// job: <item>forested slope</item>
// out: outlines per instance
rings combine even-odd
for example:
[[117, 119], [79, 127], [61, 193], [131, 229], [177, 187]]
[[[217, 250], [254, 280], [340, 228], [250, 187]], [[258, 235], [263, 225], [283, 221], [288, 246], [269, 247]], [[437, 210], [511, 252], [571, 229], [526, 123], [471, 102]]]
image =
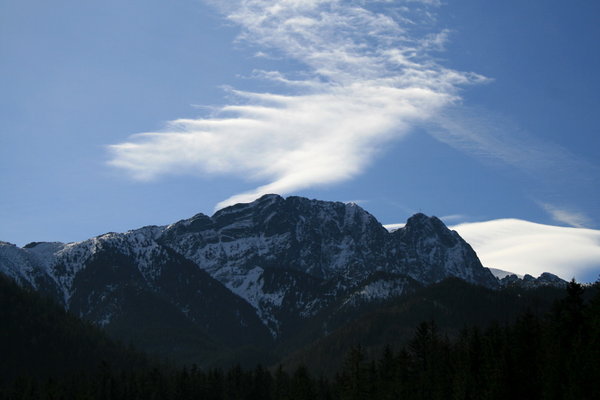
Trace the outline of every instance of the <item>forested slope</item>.
[[[598, 284], [585, 288], [574, 282], [568, 285], [565, 297], [555, 302], [551, 310], [543, 315], [524, 312], [512, 323], [466, 327], [452, 339], [441, 333], [435, 322], [423, 322], [417, 327], [407, 345], [395, 351], [387, 347], [376, 359], [368, 360], [363, 349], [358, 346], [350, 350], [337, 374], [331, 379], [320, 377], [302, 365], [290, 373], [279, 367], [271, 370], [259, 366], [250, 370], [239, 368], [202, 370], [194, 367], [180, 369], [168, 368], [145, 368], [123, 371], [105, 362], [98, 368], [54, 380], [24, 378], [0, 387], [0, 398], [19, 399], [83, 398], [88, 399], [243, 399], [250, 400], [379, 399], [593, 399], [597, 398], [597, 383], [600, 379], [600, 292]], [[74, 364], [64, 364], [71, 369]]]

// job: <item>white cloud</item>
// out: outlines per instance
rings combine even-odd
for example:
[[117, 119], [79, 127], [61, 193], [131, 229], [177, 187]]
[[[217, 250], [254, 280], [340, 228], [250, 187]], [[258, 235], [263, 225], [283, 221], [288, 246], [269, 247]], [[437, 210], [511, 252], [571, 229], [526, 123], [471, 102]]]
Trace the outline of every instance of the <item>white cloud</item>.
[[254, 71], [256, 78], [273, 80], [284, 86], [284, 94], [233, 91], [239, 98], [238, 103], [222, 107], [214, 117], [170, 121], [166, 130], [135, 135], [127, 142], [110, 146], [113, 157], [109, 164], [125, 170], [137, 179], [148, 180], [168, 174], [230, 174], [254, 181], [259, 185], [255, 190], [235, 195], [218, 204], [217, 208], [238, 202], [250, 201], [263, 194], [274, 192], [284, 194], [304, 188], [347, 180], [362, 172], [387, 143], [406, 135], [416, 125], [432, 119], [443, 108], [459, 100], [458, 86], [485, 80], [481, 76], [448, 69], [438, 64], [426, 53], [432, 48], [439, 49], [446, 39], [447, 31], [416, 36], [412, 32], [411, 11], [436, 5], [437, 1], [416, 1], [400, 6], [391, 2], [379, 2], [381, 6], [391, 7], [394, 11], [385, 14], [368, 8], [362, 1], [316, 0], [242, 0], [218, 5], [227, 18], [241, 28], [239, 41], [259, 48], [256, 54], [294, 59], [306, 67], [299, 75], [302, 79], [292, 80], [282, 71]]
[[467, 223], [452, 226], [474, 249], [477, 253], [484, 266], [514, 272], [521, 275], [527, 274], [538, 276], [544, 272], [551, 272], [567, 280], [574, 277], [579, 280], [596, 279], [600, 271], [600, 230], [551, 226], [515, 219], [501, 219], [483, 222]]
[[407, 224], [403, 223], [397, 223], [393, 224], [385, 224], [382, 226], [388, 230], [388, 231], [392, 232], [398, 229], [402, 228]]

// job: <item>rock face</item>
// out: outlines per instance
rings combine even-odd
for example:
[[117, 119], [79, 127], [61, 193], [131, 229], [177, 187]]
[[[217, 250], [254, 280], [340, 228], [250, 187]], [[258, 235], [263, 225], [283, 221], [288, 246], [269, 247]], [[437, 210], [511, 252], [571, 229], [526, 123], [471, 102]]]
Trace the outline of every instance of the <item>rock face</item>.
[[494, 288], [499, 286], [498, 280], [483, 266], [470, 246], [455, 232], [449, 230], [438, 218], [415, 214], [403, 228], [390, 233], [370, 214], [357, 205], [266, 194], [252, 203], [235, 205], [218, 211], [211, 217], [200, 214], [165, 227], [147, 227], [123, 233], [110, 233], [78, 243], [33, 243], [21, 248], [0, 241], [0, 271], [10, 276], [20, 284], [52, 295], [69, 310], [108, 329], [120, 330], [127, 316], [149, 312], [147, 307], [173, 313], [224, 344], [254, 343], [291, 334], [305, 320], [335, 307], [363, 302], [372, 302], [403, 294], [417, 286], [433, 284], [449, 277], [458, 277], [468, 282]]
[[389, 257], [394, 266], [394, 271], [405, 274], [425, 284], [438, 282], [448, 277], [457, 277], [471, 283], [493, 288], [498, 286], [497, 280], [487, 268], [483, 268], [476, 254], [471, 247], [461, 238], [457, 232], [449, 230], [442, 221], [435, 217], [428, 217], [422, 214], [416, 214], [409, 219], [404, 227], [395, 231], [391, 235], [390, 252]]

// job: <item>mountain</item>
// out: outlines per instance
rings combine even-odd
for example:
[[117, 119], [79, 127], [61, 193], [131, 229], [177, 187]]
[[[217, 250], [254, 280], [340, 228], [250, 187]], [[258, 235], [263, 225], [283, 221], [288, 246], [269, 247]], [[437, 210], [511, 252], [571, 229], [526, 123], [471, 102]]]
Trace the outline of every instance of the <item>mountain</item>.
[[[266, 195], [251, 203], [234, 205], [219, 211], [211, 217], [200, 214], [167, 227], [158, 240], [194, 262], [254, 307], [263, 322], [275, 336], [294, 330], [299, 321], [316, 314], [340, 297], [346, 295], [378, 272], [386, 272], [394, 276], [407, 276], [425, 285], [453, 276], [490, 287], [498, 287], [498, 280], [482, 266], [473, 250], [457, 233], [450, 231], [438, 218], [417, 214], [409, 219], [405, 227], [390, 233], [370, 214], [354, 203], [327, 202], [291, 196], [285, 199], [277, 195]], [[383, 292], [374, 296], [387, 297], [389, 293]]]
[[156, 242], [153, 238], [163, 229], [155, 227], [148, 227], [122, 234], [110, 233], [78, 243], [63, 244], [31, 243], [22, 249], [5, 243], [0, 244], [0, 270], [23, 286], [51, 295], [58, 303], [77, 316], [95, 323], [117, 338], [134, 343], [141, 348], [150, 352], [188, 362], [216, 357], [231, 347], [262, 344], [271, 337], [250, 305], [224, 287], [196, 265], [170, 249]]
[[534, 288], [544, 286], [550, 286], [560, 288], [566, 288], [567, 282], [555, 275], [544, 271], [540, 276], [536, 278], [528, 274], [521, 277], [514, 274], [507, 274], [499, 280], [501, 285], [507, 287], [511, 287]]
[[150, 226], [122, 233], [109, 233], [77, 243], [30, 243], [22, 248], [0, 241], [0, 271], [24, 287], [42, 292], [76, 315], [100, 326], [117, 338], [135, 343], [143, 349], [185, 362], [222, 363], [224, 358], [238, 359], [270, 349], [276, 352], [287, 344], [302, 346], [352, 320], [362, 307], [413, 293], [423, 287], [454, 277], [494, 290], [500, 287], [499, 280], [483, 267], [473, 249], [454, 231], [449, 230], [438, 218], [417, 214], [409, 218], [405, 226], [390, 233], [370, 214], [356, 204], [313, 200], [292, 196], [265, 195], [254, 202], [227, 207], [210, 216], [200, 214], [167, 226]]

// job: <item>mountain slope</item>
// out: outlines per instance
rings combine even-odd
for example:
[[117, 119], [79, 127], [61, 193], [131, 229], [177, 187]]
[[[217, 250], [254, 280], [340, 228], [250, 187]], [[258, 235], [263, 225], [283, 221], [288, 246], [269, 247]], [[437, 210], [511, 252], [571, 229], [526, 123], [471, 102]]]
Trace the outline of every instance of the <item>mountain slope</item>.
[[545, 286], [527, 290], [520, 288], [494, 290], [470, 284], [460, 279], [450, 278], [436, 284], [416, 290], [407, 296], [395, 298], [373, 305], [367, 305], [343, 323], [339, 324], [328, 334], [289, 354], [282, 362], [287, 370], [292, 371], [299, 365], [304, 365], [317, 374], [328, 375], [342, 364], [343, 358], [353, 347], [360, 346], [369, 357], [376, 358], [382, 353], [384, 346], [390, 346], [397, 349], [402, 348], [413, 335], [417, 326], [424, 321], [434, 321], [442, 335], [456, 337], [463, 328], [468, 327], [484, 328], [494, 323], [504, 324], [512, 322], [516, 318], [526, 312], [542, 315], [551, 309], [555, 301], [564, 296], [564, 288]]
[[1, 329], [0, 352], [2, 359], [0, 363], [0, 378], [5, 382], [20, 376], [43, 378], [63, 376], [77, 372], [96, 370], [102, 361], [109, 362], [114, 368], [125, 369], [145, 366], [147, 362], [144, 357], [112, 341], [99, 329], [67, 313], [58, 305], [37, 293], [20, 287], [10, 278], [0, 273], [0, 323]]
[[225, 352], [241, 346], [263, 345], [270, 340], [270, 334], [257, 317], [253, 308], [187, 259], [154, 241], [153, 237], [161, 228], [151, 227], [121, 234], [109, 233], [83, 242], [55, 245], [57, 251], [50, 254], [51, 258], [45, 265], [32, 263], [31, 269], [36, 274], [27, 274], [13, 260], [33, 259], [38, 247], [47, 244], [34, 242], [22, 249], [9, 245], [0, 246], [0, 272], [6, 272], [22, 286], [39, 289], [40, 274], [49, 288], [44, 292], [54, 294], [54, 298], [73, 314], [104, 327], [112, 335], [127, 342], [134, 342], [144, 350], [180, 361], [209, 363]]

